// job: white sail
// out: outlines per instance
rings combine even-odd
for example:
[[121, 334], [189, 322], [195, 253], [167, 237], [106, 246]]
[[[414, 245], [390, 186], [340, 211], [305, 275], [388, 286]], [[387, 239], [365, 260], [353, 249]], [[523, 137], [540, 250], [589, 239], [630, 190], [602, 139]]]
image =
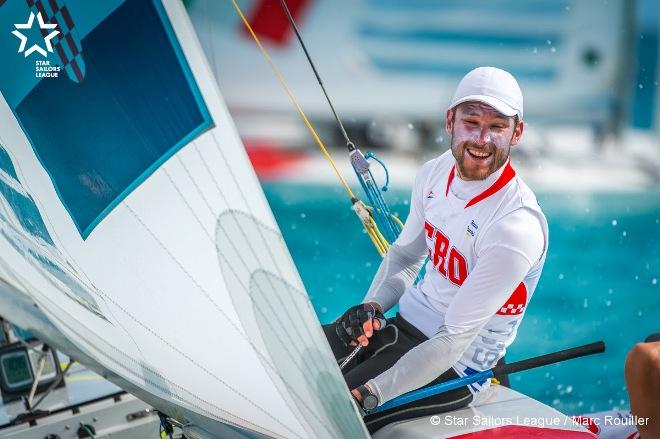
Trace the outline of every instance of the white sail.
[[[0, 313], [177, 419], [190, 424], [190, 437], [365, 437], [367, 433], [356, 410], [270, 210], [181, 3], [175, 0], [52, 1], [0, 2], [0, 30], [17, 30], [28, 39], [2, 39], [0, 51], [3, 67], [0, 78]], [[37, 32], [39, 14], [60, 33], [52, 38], [52, 52], [48, 50], [48, 28]], [[35, 49], [26, 57], [34, 42], [47, 56]], [[34, 31], [26, 28], [32, 14]]]

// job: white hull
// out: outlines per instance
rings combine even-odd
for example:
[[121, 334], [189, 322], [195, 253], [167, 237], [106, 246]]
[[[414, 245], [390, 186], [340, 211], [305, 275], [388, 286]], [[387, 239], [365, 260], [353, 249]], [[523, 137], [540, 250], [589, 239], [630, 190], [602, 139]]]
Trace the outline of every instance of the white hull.
[[512, 437], [565, 438], [592, 438], [597, 437], [580, 425], [574, 423], [571, 418], [533, 399], [506, 387], [494, 385], [477, 396], [474, 403], [464, 409], [429, 417], [424, 417], [393, 423], [377, 431], [372, 437], [376, 439], [467, 438]]

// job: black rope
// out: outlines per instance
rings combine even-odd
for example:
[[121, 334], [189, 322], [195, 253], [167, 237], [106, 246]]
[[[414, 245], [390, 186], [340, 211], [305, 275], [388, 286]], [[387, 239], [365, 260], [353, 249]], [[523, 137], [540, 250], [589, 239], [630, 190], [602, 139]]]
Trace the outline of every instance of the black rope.
[[301, 36], [298, 28], [285, 1], [286, 0], [280, 0], [280, 3], [291, 25], [311, 67], [324, 94], [329, 105], [337, 122], [348, 147], [349, 151], [353, 151], [355, 148], [348, 135], [339, 116], [334, 107], [320, 76]]

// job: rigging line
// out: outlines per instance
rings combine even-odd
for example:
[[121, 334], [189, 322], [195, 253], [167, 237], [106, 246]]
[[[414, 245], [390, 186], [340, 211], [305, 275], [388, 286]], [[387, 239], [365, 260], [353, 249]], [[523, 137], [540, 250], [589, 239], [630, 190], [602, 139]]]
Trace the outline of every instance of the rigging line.
[[60, 384], [64, 379], [68, 372], [70, 368], [76, 361], [70, 358], [69, 361], [65, 368], [61, 372], [61, 374], [57, 380], [53, 382], [38, 400], [31, 406], [30, 411], [34, 412], [36, 409], [55, 388], [60, 385]]
[[290, 23], [301, 45], [307, 59], [313, 71], [330, 107], [345, 140], [350, 151], [355, 148], [352, 142], [351, 142], [343, 124], [340, 119], [338, 114], [335, 109], [318, 72], [313, 62], [305, 44], [301, 36], [298, 28], [291, 14], [289, 9], [284, 0], [280, 0], [280, 4], [285, 12]]
[[[168, 342], [117, 303], [110, 299], [114, 305], [121, 310], [128, 316], [154, 336], [159, 339], [178, 354], [187, 359], [202, 370], [250, 403], [271, 417], [272, 415], [249, 398], [203, 367]], [[177, 384], [150, 367], [143, 363], [138, 363], [139, 366], [146, 369], [167, 383], [184, 391], [194, 398], [218, 410], [252, 425], [261, 428], [262, 427], [250, 421], [228, 411], [199, 397], [182, 386]], [[151, 382], [122, 363], [115, 360], [108, 356], [108, 359], [120, 366], [133, 375], [157, 388], [165, 393], [169, 393], [181, 401], [192, 405], [212, 415], [221, 419], [218, 415], [202, 408], [177, 394], [160, 387], [155, 383]], [[61, 324], [65, 326], [72, 332], [81, 337], [91, 345], [96, 345], [101, 342], [131, 361], [137, 364], [136, 360], [126, 354], [104, 339], [98, 336], [96, 341], [92, 342], [86, 339], [65, 321], [60, 321]], [[80, 324], [86, 327], [83, 323], [76, 319], [57, 303], [46, 296], [42, 298], [49, 301], [63, 313], [69, 316], [72, 321], [76, 321]], [[16, 282], [26, 291], [33, 291], [36, 289], [28, 287], [27, 279], [21, 279], [14, 275]], [[57, 289], [60, 288], [50, 279], [44, 276], [44, 279]], [[278, 423], [288, 430], [295, 434], [292, 430], [278, 420], [273, 418]], [[9, 268], [9, 264], [0, 257], [0, 264]], [[88, 333], [94, 334], [92, 330]]]
[[[235, 0], [230, 0], [258, 47], [264, 57], [270, 65], [275, 75], [299, 113], [305, 124], [317, 143], [336, 174], [345, 190], [349, 196], [354, 206], [359, 200], [352, 191], [327, 150], [310, 121], [308, 119], [297, 100], [290, 89], [283, 76], [264, 47], [245, 16]], [[381, 239], [374, 234], [373, 230], [378, 228], [372, 216], [365, 222], [360, 216], [360, 220], [364, 226], [382, 257], [386, 251], [382, 243], [376, 243]]]
[[[287, 17], [289, 22], [293, 29], [300, 44], [311, 67], [322, 90], [333, 114], [346, 141], [349, 152], [356, 150], [355, 146], [350, 140], [341, 120], [338, 115], [324, 85], [304, 42], [296, 24], [285, 1], [286, 0], [280, 0], [280, 3]], [[381, 256], [383, 257], [389, 247], [389, 243], [380, 231], [378, 225], [372, 215], [370, 215], [372, 225], [374, 229], [373, 233], [376, 235], [371, 237]], [[378, 191], [374, 199], [365, 186], [366, 182], [362, 181], [364, 177], [358, 176], [371, 201], [384, 206], [384, 201]], [[385, 220], [387, 225], [387, 217]]]
[[245, 16], [235, 0], [230, 0], [251, 35], [255, 41], [262, 54], [270, 65], [278, 80], [293, 103], [308, 129], [321, 149], [326, 158], [329, 162], [351, 200], [357, 199], [331, 157], [322, 141], [290, 89], [283, 76], [264, 47]]

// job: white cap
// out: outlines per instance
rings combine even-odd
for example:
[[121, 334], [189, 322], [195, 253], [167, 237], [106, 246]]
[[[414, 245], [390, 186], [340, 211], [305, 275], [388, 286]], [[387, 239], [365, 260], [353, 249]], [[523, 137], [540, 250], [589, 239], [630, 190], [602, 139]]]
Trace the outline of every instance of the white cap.
[[451, 109], [464, 102], [471, 101], [478, 101], [487, 104], [506, 116], [511, 116], [518, 115], [521, 120], [523, 116], [523, 99], [522, 92], [515, 78], [509, 73], [501, 69], [493, 67], [478, 67], [465, 75], [458, 85], [449, 107]]

